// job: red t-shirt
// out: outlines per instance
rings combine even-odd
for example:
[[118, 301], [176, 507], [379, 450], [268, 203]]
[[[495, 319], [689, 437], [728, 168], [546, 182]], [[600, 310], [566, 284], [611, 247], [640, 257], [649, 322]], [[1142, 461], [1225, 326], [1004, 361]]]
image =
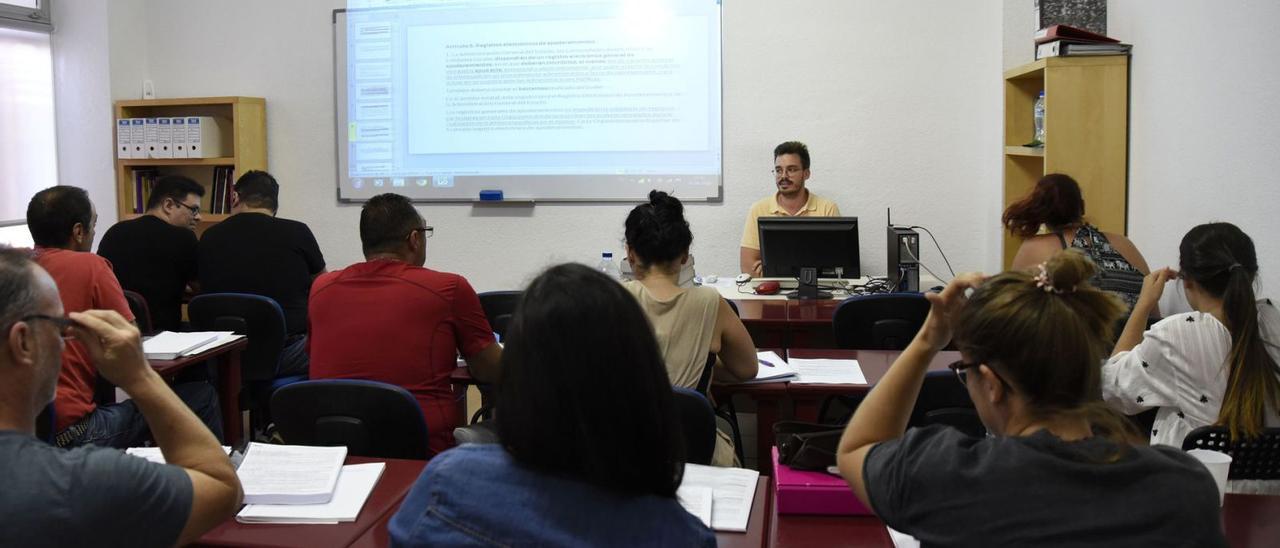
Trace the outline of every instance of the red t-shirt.
[[410, 391], [421, 405], [428, 427], [430, 448], [437, 453], [454, 445], [452, 430], [460, 421], [449, 377], [456, 366], [457, 353], [471, 357], [496, 342], [475, 291], [463, 277], [389, 260], [373, 260], [319, 276], [311, 288], [308, 313], [309, 331], [310, 379], [367, 379], [398, 385]]
[[[47, 271], [57, 284], [63, 306], [66, 313], [97, 309], [114, 310], [130, 321], [135, 320], [109, 261], [95, 254], [61, 249], [36, 247], [36, 262]], [[98, 373], [82, 345], [75, 340], [67, 342], [63, 353], [55, 399], [56, 419], [56, 430], [60, 431], [78, 422], [96, 409], [94, 397]]]

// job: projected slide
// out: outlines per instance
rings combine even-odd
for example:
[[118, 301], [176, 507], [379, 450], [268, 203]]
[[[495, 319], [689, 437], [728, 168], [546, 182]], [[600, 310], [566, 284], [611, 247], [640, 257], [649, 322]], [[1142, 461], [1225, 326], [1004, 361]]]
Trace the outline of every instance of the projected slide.
[[719, 2], [698, 0], [529, 0], [369, 1], [335, 13], [335, 93], [338, 124], [339, 198], [358, 201], [389, 190], [423, 200], [476, 200], [483, 190], [501, 190], [506, 200], [640, 200], [653, 188], [668, 190], [686, 200], [719, 200], [721, 187], [720, 16]]

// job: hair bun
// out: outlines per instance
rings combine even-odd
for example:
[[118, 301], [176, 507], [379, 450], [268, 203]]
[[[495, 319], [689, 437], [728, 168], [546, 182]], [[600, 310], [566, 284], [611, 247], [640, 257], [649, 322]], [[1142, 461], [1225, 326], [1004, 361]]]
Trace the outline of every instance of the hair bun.
[[1057, 254], [1048, 260], [1045, 265], [1046, 276], [1054, 288], [1064, 291], [1070, 291], [1085, 283], [1096, 273], [1097, 267], [1081, 249], [1071, 248]]
[[683, 204], [676, 198], [663, 191], [657, 190], [651, 190], [649, 197], [650, 205], [654, 208], [655, 212], [665, 217], [672, 218], [682, 218], [683, 214]]

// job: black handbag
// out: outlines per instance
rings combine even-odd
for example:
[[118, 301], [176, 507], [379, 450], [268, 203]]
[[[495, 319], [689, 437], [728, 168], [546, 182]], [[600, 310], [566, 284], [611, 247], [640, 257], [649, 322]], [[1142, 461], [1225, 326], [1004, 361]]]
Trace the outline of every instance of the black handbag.
[[779, 454], [779, 462], [796, 470], [809, 470], [826, 471], [828, 467], [836, 465], [836, 452], [844, 427], [837, 425], [820, 424], [798, 421], [779, 421], [774, 424], [773, 431]]

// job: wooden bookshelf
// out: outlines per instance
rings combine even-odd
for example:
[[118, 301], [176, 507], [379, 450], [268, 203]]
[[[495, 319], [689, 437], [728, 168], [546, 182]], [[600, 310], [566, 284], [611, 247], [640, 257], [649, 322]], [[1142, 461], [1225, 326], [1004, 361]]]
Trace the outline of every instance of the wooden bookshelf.
[[201, 221], [198, 232], [227, 218], [228, 214], [211, 214], [214, 167], [230, 166], [234, 169], [233, 178], [251, 170], [267, 170], [265, 98], [232, 96], [226, 97], [183, 98], [117, 101], [114, 106], [115, 118], [175, 117], [180, 116], [209, 116], [226, 120], [231, 136], [224, 135], [223, 151], [232, 155], [214, 158], [115, 159], [115, 170], [118, 215], [122, 221], [140, 216], [134, 207], [133, 170], [137, 168], [155, 168], [161, 175], [178, 174], [188, 176], [205, 186], [206, 190], [202, 203]]
[[[1125, 234], [1127, 226], [1128, 56], [1054, 57], [1043, 59], [1004, 72], [1004, 95], [1005, 101], [1003, 206], [1007, 207], [1028, 194], [1039, 178], [1048, 173], [1067, 173], [1079, 182], [1086, 205], [1086, 219], [1104, 231]], [[1042, 90], [1045, 94], [1045, 146], [1027, 147], [1034, 134], [1033, 105]], [[1003, 240], [1003, 266], [1009, 268], [1021, 240], [1005, 232]]]

